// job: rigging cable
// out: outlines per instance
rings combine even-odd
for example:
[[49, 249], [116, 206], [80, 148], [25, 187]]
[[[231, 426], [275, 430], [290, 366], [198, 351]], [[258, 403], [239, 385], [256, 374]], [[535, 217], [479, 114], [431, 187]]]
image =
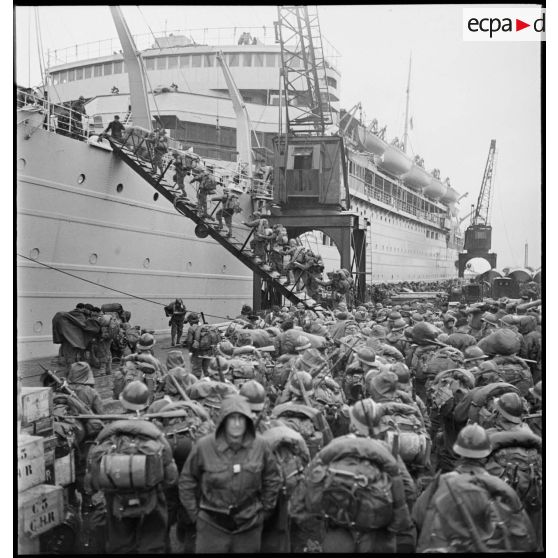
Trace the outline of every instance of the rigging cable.
[[[41, 265], [47, 268], [64, 274], [74, 278], [94, 285], [108, 290], [113, 291], [131, 298], [141, 300], [164, 307], [166, 305], [128, 292], [119, 290], [84, 278], [62, 270], [39, 261], [17, 253], [18, 256], [30, 261]], [[228, 320], [231, 318], [221, 316], [213, 315], [204, 312], [204, 315], [221, 319]], [[190, 310], [188, 311], [200, 313], [202, 311], [196, 310]]]

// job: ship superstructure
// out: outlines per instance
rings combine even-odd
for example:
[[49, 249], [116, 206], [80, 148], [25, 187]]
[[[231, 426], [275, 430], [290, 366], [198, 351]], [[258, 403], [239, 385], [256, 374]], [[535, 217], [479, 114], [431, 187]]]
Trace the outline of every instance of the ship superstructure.
[[[189, 309], [204, 309], [208, 320], [218, 321], [237, 314], [241, 304], [252, 299], [252, 276], [249, 270], [209, 238], [197, 238], [193, 226], [109, 152], [73, 138], [63, 136], [29, 112], [18, 117], [18, 189], [19, 343], [20, 359], [52, 353], [50, 321], [58, 310], [68, 310], [79, 301], [106, 302], [123, 301], [137, 318], [159, 332], [168, 327], [160, 305], [180, 295]], [[166, 128], [176, 147], [192, 150], [232, 174], [236, 173], [236, 118], [216, 55], [221, 50], [244, 100], [253, 128], [253, 146], [261, 162], [268, 162], [280, 121], [280, 51], [271, 29], [241, 32], [232, 39], [223, 31], [212, 30], [221, 40], [209, 45], [193, 39], [195, 33], [167, 33], [141, 50], [152, 91], [147, 95], [153, 116]], [[349, 131], [355, 140], [347, 144], [350, 209], [368, 220], [367, 283], [409, 280], [438, 280], [457, 276], [455, 264], [462, 242], [457, 223], [456, 192], [371, 132], [359, 138], [365, 128], [355, 124]], [[88, 119], [83, 120], [84, 136], [103, 130], [116, 113], [126, 125], [133, 124], [125, 67], [117, 42], [108, 46], [109, 52], [91, 52], [92, 44], [67, 51], [50, 53], [59, 64], [50, 66], [49, 100], [65, 102], [85, 96]], [[327, 86], [334, 122], [340, 122], [340, 75], [332, 61], [337, 54], [326, 45]], [[338, 266], [339, 256], [327, 234], [317, 233], [312, 240], [332, 267]]]

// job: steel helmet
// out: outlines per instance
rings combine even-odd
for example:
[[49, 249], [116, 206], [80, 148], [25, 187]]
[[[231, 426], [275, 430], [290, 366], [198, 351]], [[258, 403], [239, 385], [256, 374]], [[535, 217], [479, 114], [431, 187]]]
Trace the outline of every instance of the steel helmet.
[[366, 383], [366, 389], [373, 399], [378, 400], [378, 398], [386, 397], [390, 397], [394, 395], [397, 389], [398, 377], [395, 373], [388, 370], [383, 370], [378, 373], [369, 377]]
[[433, 325], [427, 322], [422, 321], [416, 323], [413, 327], [412, 331], [412, 335], [413, 341], [420, 345], [421, 344], [426, 344], [433, 343], [436, 339], [440, 331]]
[[371, 427], [373, 426], [378, 417], [378, 405], [370, 398], [358, 400], [354, 405], [351, 405], [349, 412], [351, 423], [356, 429], [360, 433], [364, 435], [369, 435]]
[[229, 341], [228, 340], [224, 340], [217, 344], [216, 349], [217, 354], [218, 352], [218, 356], [228, 357], [232, 357], [233, 356], [234, 348], [233, 344]]
[[387, 336], [388, 331], [385, 327], [378, 324], [375, 324], [371, 329], [371, 336], [376, 338], [379, 339], [385, 339]]
[[450, 313], [447, 313], [442, 316], [442, 319], [445, 324], [451, 321], [456, 322], [457, 320], [456, 316]]
[[463, 354], [464, 358], [464, 362], [467, 362], [479, 360], [484, 360], [489, 358], [484, 352], [481, 348], [475, 345], [473, 345], [464, 349]]
[[142, 334], [137, 344], [137, 349], [140, 350], [148, 350], [152, 348], [154, 346], [155, 342], [154, 336], [148, 333], [143, 333], [145, 334]]
[[193, 323], [198, 323], [199, 321], [199, 316], [197, 313], [193, 312], [192, 312], [188, 315], [187, 320], [188, 322], [192, 324]]
[[290, 390], [297, 395], [302, 397], [302, 390], [300, 386], [302, 385], [307, 395], [313, 395], [313, 383], [312, 376], [308, 372], [302, 371], [294, 371], [289, 382]]
[[149, 390], [147, 386], [142, 382], [138, 380], [134, 380], [125, 386], [123, 390], [119, 395], [119, 399], [125, 409], [135, 411], [144, 409], [148, 406]]
[[513, 392], [505, 393], [495, 401], [497, 409], [502, 416], [511, 422], [517, 424], [521, 423], [522, 416], [524, 408], [523, 407], [523, 403], [519, 395]]
[[397, 318], [399, 319], [394, 320], [391, 326], [391, 330], [392, 332], [399, 331], [407, 327], [407, 322], [402, 318]]
[[355, 321], [359, 322], [363, 322], [367, 321], [367, 316], [365, 311], [356, 311], [354, 317]]
[[295, 341], [295, 345], [294, 349], [298, 352], [311, 348], [312, 346], [308, 338], [309, 337], [307, 337], [303, 335], [299, 335]]
[[400, 313], [400, 312], [394, 310], [389, 313], [388, 318], [391, 321], [395, 321], [402, 318], [402, 316]]
[[530, 388], [529, 389], [529, 393], [536, 399], [542, 399], [542, 381], [538, 381], [536, 385], [534, 387]]
[[209, 362], [208, 369], [208, 373], [213, 376], [218, 375], [220, 370], [224, 374], [229, 370], [230, 366], [229, 361], [225, 358], [221, 356], [213, 357]]
[[414, 322], [418, 323], [423, 321], [424, 320], [423, 316], [419, 313], [418, 312], [414, 312], [411, 316], [411, 320]]
[[266, 392], [264, 387], [256, 380], [249, 380], [242, 385], [239, 393], [247, 399], [252, 410], [257, 412], [262, 411], [265, 405]]
[[405, 363], [401, 362], [396, 362], [390, 366], [389, 370], [397, 375], [397, 379], [398, 383], [405, 384], [409, 383], [411, 378], [410, 372], [408, 367]]
[[356, 353], [358, 359], [361, 363], [369, 365], [374, 365], [376, 356], [375, 352], [371, 349], [367, 347], [364, 347], [357, 350]]
[[459, 432], [457, 439], [453, 447], [453, 451], [460, 456], [476, 459], [481, 459], [487, 457], [492, 451], [490, 440], [486, 430], [481, 426], [475, 423], [467, 425]]

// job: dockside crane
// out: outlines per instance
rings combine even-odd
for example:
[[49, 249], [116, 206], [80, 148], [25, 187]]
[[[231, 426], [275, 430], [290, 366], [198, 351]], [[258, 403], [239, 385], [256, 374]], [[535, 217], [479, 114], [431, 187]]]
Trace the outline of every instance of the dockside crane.
[[325, 57], [317, 6], [277, 6], [278, 20], [275, 24], [275, 37], [281, 48], [281, 73], [283, 84], [285, 119], [286, 126], [274, 141], [274, 183], [270, 222], [284, 224], [291, 238], [313, 230], [319, 230], [327, 234], [335, 243], [340, 253], [340, 266], [354, 275], [356, 299], [364, 301], [366, 289], [366, 221], [351, 211], [344, 140], [342, 135], [332, 135], [327, 133], [336, 122], [337, 114], [332, 107], [328, 87], [328, 70], [330, 66]]
[[473, 210], [470, 224], [465, 231], [464, 248], [465, 252], [459, 255], [459, 277], [463, 277], [466, 264], [472, 258], [479, 257], [488, 261], [492, 269], [496, 267], [497, 254], [490, 252], [491, 246], [491, 241], [492, 227], [490, 223], [490, 212], [494, 178], [495, 172], [496, 140], [492, 138], [490, 145], [480, 190], [476, 205]]

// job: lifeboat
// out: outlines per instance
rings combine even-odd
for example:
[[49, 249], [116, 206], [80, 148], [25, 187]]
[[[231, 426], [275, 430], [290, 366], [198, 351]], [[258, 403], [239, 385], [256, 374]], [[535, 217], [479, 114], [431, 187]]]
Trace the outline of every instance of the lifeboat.
[[427, 196], [435, 200], [438, 200], [443, 197], [446, 193], [448, 188], [446, 184], [442, 183], [439, 179], [433, 177], [428, 186], [424, 189], [423, 193]]
[[442, 196], [440, 200], [442, 203], [451, 204], [456, 202], [459, 197], [459, 193], [452, 187], [448, 186], [446, 193]]
[[383, 140], [362, 126], [357, 126], [357, 129], [359, 140], [365, 150], [371, 153], [378, 155], [382, 155], [388, 146]]
[[401, 177], [406, 185], [411, 188], [415, 190], [420, 191], [424, 189], [432, 181], [432, 177], [424, 168], [417, 165], [413, 164], [410, 171], [406, 173]]
[[397, 176], [407, 173], [410, 171], [413, 164], [411, 160], [399, 149], [389, 144], [383, 154], [383, 162], [380, 163], [380, 166], [389, 172]]
[[531, 281], [533, 277], [533, 275], [531, 271], [525, 268], [517, 268], [510, 270], [507, 274], [507, 276], [513, 279], [519, 283]]

